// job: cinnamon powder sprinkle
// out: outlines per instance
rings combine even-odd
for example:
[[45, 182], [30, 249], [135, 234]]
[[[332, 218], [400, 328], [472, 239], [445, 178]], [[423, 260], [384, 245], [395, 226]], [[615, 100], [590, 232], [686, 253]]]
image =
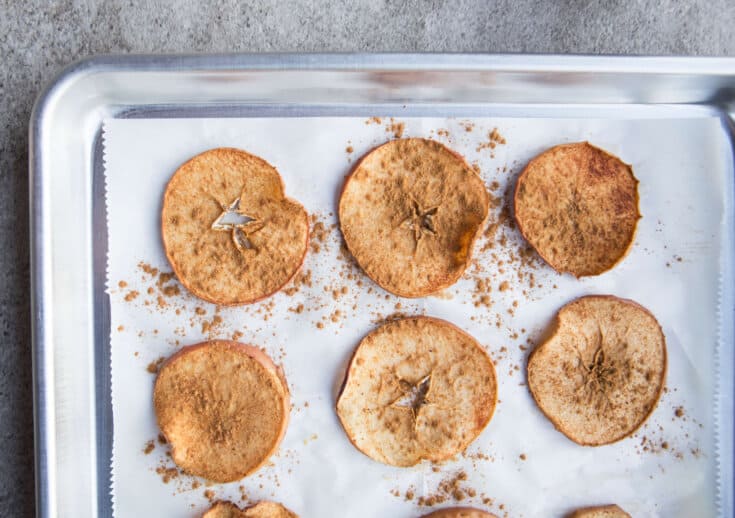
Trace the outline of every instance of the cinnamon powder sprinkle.
[[488, 134], [488, 141], [480, 144], [477, 146], [476, 151], [478, 152], [484, 149], [495, 149], [497, 145], [502, 145], [506, 144], [506, 140], [499, 132], [497, 128], [495, 128], [490, 132]]
[[436, 505], [449, 501], [459, 502], [465, 499], [476, 495], [476, 491], [471, 488], [463, 487], [463, 483], [467, 480], [468, 477], [465, 471], [461, 471], [449, 476], [441, 481], [435, 491], [431, 494], [419, 497], [417, 503], [420, 506], [430, 507]]
[[143, 271], [148, 274], [148, 275], [153, 276], [157, 275], [159, 271], [158, 269], [153, 267], [149, 264], [143, 262], [139, 262], [138, 267]]
[[165, 296], [169, 297], [176, 296], [180, 294], [180, 288], [177, 284], [172, 286], [167, 286], [163, 288], [162, 287], [162, 292]]
[[223, 320], [220, 315], [214, 315], [211, 321], [203, 321], [201, 324], [201, 331], [204, 333], [212, 331], [221, 324]]
[[305, 272], [301, 273], [296, 276], [292, 282], [290, 287], [284, 289], [283, 291], [287, 296], [292, 296], [299, 291], [302, 286], [312, 287], [312, 273], [310, 269]]
[[501, 135], [496, 127], [490, 132], [489, 137], [490, 141], [495, 142], [502, 145], [506, 144], [506, 139]]
[[157, 374], [161, 366], [165, 360], [165, 358], [163, 357], [159, 357], [158, 359], [148, 364], [146, 371], [152, 374]]
[[175, 468], [167, 468], [163, 466], [156, 467], [156, 473], [161, 476], [162, 480], [164, 484], [168, 484], [172, 480], [178, 478], [180, 472]]
[[390, 118], [390, 124], [386, 128], [386, 132], [392, 132], [395, 138], [401, 138], [404, 132], [405, 124], [401, 122], [395, 122], [393, 118]]
[[298, 304], [298, 305], [294, 307], [288, 308], [288, 311], [295, 312], [293, 313], [301, 314], [304, 310], [304, 305], [302, 304]]
[[328, 230], [322, 221], [315, 221], [312, 227], [311, 232], [311, 241], [310, 245], [313, 252], [315, 253], [319, 253], [321, 249], [321, 246], [324, 242], [328, 234]]

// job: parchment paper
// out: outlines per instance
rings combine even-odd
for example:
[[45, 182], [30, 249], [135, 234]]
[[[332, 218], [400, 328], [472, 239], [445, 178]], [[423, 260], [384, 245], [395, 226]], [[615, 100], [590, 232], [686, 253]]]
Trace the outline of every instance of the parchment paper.
[[[458, 481], [462, 505], [475, 505], [508, 516], [560, 516], [577, 506], [616, 502], [634, 516], [714, 516], [717, 457], [714, 449], [718, 289], [724, 222], [724, 178], [733, 172], [726, 141], [718, 118], [664, 120], [482, 119], [406, 118], [382, 121], [348, 118], [108, 120], [104, 129], [109, 239], [108, 287], [111, 301], [112, 392], [114, 429], [112, 490], [115, 516], [199, 516], [209, 505], [207, 496], [242, 503], [264, 499], [278, 500], [304, 517], [415, 517], [430, 511], [417, 503], [420, 497], [443, 495], [440, 484], [464, 471], [468, 479]], [[634, 247], [621, 264], [601, 276], [579, 280], [553, 272], [532, 254], [521, 260], [524, 244], [515, 229], [503, 224], [476, 243], [475, 262], [461, 281], [438, 297], [410, 300], [386, 294], [342, 256], [335, 212], [339, 189], [357, 157], [400, 132], [399, 123], [404, 123], [403, 136], [435, 137], [476, 164], [496, 199], [489, 226], [505, 216], [503, 194], [528, 159], [554, 144], [587, 140], [630, 162], [638, 179], [642, 215]], [[262, 157], [279, 169], [288, 195], [297, 199], [327, 227], [323, 243], [316, 236], [302, 271], [311, 273], [310, 282], [251, 306], [219, 308], [176, 290], [177, 283], [144, 272], [139, 263], [170, 272], [160, 238], [161, 199], [167, 180], [180, 164], [200, 151], [223, 146], [239, 147]], [[360, 339], [382, 319], [395, 313], [433, 315], [453, 322], [477, 338], [494, 356], [499, 384], [499, 403], [491, 423], [465, 454], [438, 467], [425, 463], [414, 468], [392, 468], [370, 460], [348, 442], [333, 408], [347, 361]], [[610, 446], [591, 448], [576, 445], [554, 429], [536, 407], [525, 385], [525, 362], [533, 344], [562, 305], [580, 295], [607, 293], [636, 300], [654, 312], [666, 333], [669, 363], [666, 392], [647, 424], [632, 437]], [[287, 435], [271, 464], [239, 482], [217, 486], [176, 472], [164, 446], [155, 441], [158, 432], [152, 405], [153, 375], [146, 368], [152, 361], [210, 337], [233, 336], [262, 347], [284, 368], [292, 395], [293, 408]], [[488, 135], [495, 127], [506, 142], [491, 145]], [[451, 495], [437, 506], [457, 505]]]

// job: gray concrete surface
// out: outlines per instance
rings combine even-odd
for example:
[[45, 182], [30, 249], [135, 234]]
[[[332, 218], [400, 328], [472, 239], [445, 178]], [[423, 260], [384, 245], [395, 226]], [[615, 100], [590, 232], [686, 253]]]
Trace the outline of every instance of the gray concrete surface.
[[611, 0], [538, 2], [531, 0], [479, 1], [393, 0], [325, 1], [254, 1], [218, 0], [203, 3], [195, 0], [135, 2], [45, 1], [0, 0], [0, 227], [0, 403], [0, 516], [30, 516], [34, 507], [29, 289], [27, 169], [27, 125], [33, 101], [43, 85], [72, 60], [99, 53], [156, 52], [304, 51], [436, 51], [720, 55], [735, 55], [735, 2], [731, 0], [662, 0], [655, 2]]

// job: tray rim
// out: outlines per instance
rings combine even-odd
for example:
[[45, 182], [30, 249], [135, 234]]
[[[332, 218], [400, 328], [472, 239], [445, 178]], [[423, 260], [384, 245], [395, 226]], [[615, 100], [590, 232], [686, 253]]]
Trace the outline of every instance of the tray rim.
[[[44, 179], [51, 174], [46, 163], [44, 142], [51, 130], [48, 123], [54, 117], [63, 93], [71, 92], [92, 75], [104, 72], [197, 72], [276, 71], [288, 70], [303, 71], [332, 70], [350, 72], [385, 70], [430, 71], [466, 71], [522, 73], [593, 73], [632, 74], [650, 77], [654, 75], [704, 77], [711, 76], [727, 80], [732, 86], [726, 107], [719, 105], [718, 109], [731, 120], [735, 93], [735, 57], [689, 57], [562, 55], [531, 54], [331, 53], [306, 54], [302, 53], [229, 54], [167, 54], [98, 55], [77, 61], [64, 68], [39, 95], [32, 110], [29, 129], [29, 180], [31, 247], [30, 251], [33, 385], [36, 501], [36, 516], [55, 516], [57, 511], [55, 500], [55, 474], [49, 469], [50, 457], [57, 450], [53, 436], [55, 398], [52, 329], [53, 323], [51, 251], [48, 199]], [[120, 108], [100, 99], [99, 104], [86, 106], [86, 116], [92, 117], [98, 134], [104, 118]], [[732, 505], [732, 487], [730, 483], [728, 504]]]

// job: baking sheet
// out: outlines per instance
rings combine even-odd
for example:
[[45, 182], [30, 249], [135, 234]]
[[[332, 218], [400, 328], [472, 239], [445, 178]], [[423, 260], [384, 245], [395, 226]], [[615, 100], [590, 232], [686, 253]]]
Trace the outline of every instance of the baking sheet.
[[[225, 119], [107, 120], [104, 129], [109, 242], [108, 287], [111, 302], [112, 394], [114, 428], [112, 470], [113, 505], [116, 516], [196, 516], [209, 506], [208, 497], [244, 502], [267, 498], [279, 501], [303, 516], [419, 516], [429, 510], [418, 505], [419, 498], [434, 497], [440, 505], [469, 504], [512, 516], [560, 516], [574, 506], [616, 502], [635, 516], [715, 516], [716, 463], [713, 408], [715, 395], [719, 270], [725, 221], [724, 178], [733, 170], [726, 140], [718, 118], [640, 120], [383, 118]], [[525, 246], [514, 229], [502, 223], [477, 243], [475, 262], [461, 281], [440, 296], [410, 301], [385, 294], [349, 262], [341, 251], [335, 213], [336, 200], [344, 177], [358, 156], [402, 131], [403, 135], [430, 137], [446, 143], [478, 167], [497, 201], [488, 225], [503, 221], [504, 193], [527, 160], [550, 145], [586, 139], [631, 163], [640, 182], [641, 214], [635, 245], [626, 259], [610, 273], [581, 280], [555, 273], [524, 252]], [[169, 177], [181, 163], [200, 151], [219, 146], [236, 146], [265, 158], [281, 172], [288, 195], [296, 198], [326, 227], [324, 242], [315, 237], [302, 271], [311, 272], [310, 281], [252, 306], [222, 309], [175, 290], [175, 282], [146, 273], [149, 267], [169, 272], [160, 239], [159, 220], [162, 193]], [[334, 412], [334, 399], [348, 359], [360, 338], [392, 313], [432, 315], [450, 320], [475, 336], [490, 352], [497, 366], [500, 400], [490, 425], [462, 456], [437, 468], [427, 463], [410, 469], [386, 467], [362, 455], [349, 443]], [[667, 337], [669, 364], [666, 393], [646, 425], [630, 439], [596, 449], [577, 446], [553, 429], [535, 406], [524, 384], [524, 367], [529, 348], [560, 306], [579, 295], [606, 292], [638, 301], [655, 313]], [[271, 464], [238, 483], [214, 485], [175, 472], [157, 433], [151, 400], [154, 377], [146, 367], [184, 346], [212, 337], [232, 337], [235, 332], [241, 341], [261, 345], [285, 369], [294, 405], [286, 437]], [[506, 143], [488, 138], [495, 127]], [[442, 481], [462, 491], [450, 495]]]

